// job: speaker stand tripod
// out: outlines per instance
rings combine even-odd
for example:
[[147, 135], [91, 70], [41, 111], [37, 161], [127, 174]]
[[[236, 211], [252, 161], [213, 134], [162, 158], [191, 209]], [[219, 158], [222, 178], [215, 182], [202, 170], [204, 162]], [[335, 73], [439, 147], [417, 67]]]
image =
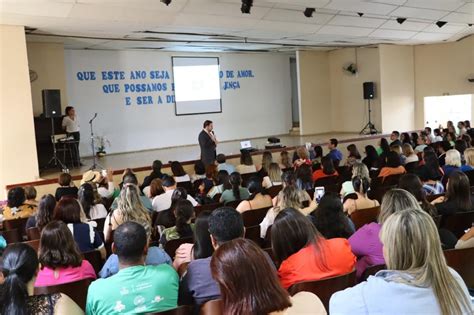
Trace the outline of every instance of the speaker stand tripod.
[[368, 122], [362, 130], [360, 131], [360, 135], [377, 134], [378, 132], [371, 120], [371, 106], [370, 99], [368, 99]]
[[90, 127], [91, 146], [93, 157], [93, 165], [88, 169], [91, 170], [103, 169], [103, 168], [97, 161], [97, 157], [95, 147], [95, 138], [93, 128], [93, 122], [97, 116], [97, 113], [95, 113], [94, 117], [89, 121]]
[[52, 132], [51, 136], [50, 136], [53, 148], [53, 155], [44, 168], [46, 169], [50, 167], [51, 166], [58, 167], [65, 173], [69, 173], [69, 170], [65, 165], [57, 156], [57, 151], [55, 137], [54, 138], [55, 132], [54, 123], [54, 119], [55, 118], [51, 117], [51, 128]]

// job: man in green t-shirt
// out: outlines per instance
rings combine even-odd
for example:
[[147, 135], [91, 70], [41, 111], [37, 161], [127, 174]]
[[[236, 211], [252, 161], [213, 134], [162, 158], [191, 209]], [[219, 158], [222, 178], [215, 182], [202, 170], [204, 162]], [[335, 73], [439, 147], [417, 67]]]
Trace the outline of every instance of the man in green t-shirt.
[[114, 233], [114, 242], [112, 246], [113, 252], [118, 255], [120, 271], [115, 275], [108, 278], [94, 281], [89, 287], [88, 292], [86, 310], [86, 314], [136, 314], [166, 311], [177, 307], [178, 289], [179, 278], [175, 270], [167, 264], [163, 264], [155, 266], [145, 266], [145, 259], [147, 251], [147, 236], [143, 226], [135, 222], [129, 221], [119, 226]]

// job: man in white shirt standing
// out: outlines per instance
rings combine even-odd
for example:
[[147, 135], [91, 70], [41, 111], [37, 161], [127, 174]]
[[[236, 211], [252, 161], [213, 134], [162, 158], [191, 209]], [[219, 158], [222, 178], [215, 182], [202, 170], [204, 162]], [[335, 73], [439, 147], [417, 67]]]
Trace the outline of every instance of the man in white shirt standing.
[[[173, 177], [169, 176], [165, 176], [162, 181], [162, 185], [165, 191], [166, 192], [157, 196], [153, 199], [152, 204], [153, 210], [158, 212], [166, 210], [171, 207], [173, 193], [177, 187], [176, 182]], [[187, 199], [191, 202], [193, 206], [197, 206], [198, 204], [194, 198], [187, 194]]]
[[73, 155], [76, 162], [81, 166], [79, 150], [80, 134], [80, 128], [78, 120], [76, 116], [74, 107], [68, 106], [65, 110], [65, 115], [62, 121], [62, 127], [66, 132], [68, 136], [72, 136], [74, 138], [75, 144], [74, 143], [75, 149]]

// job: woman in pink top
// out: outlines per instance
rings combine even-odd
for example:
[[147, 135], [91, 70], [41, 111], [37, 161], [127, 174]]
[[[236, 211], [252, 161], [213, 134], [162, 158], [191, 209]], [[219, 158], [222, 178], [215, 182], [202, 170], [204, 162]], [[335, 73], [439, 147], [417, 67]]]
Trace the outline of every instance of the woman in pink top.
[[378, 223], [374, 223], [366, 224], [358, 230], [348, 239], [353, 252], [358, 258], [356, 266], [357, 274], [357, 278], [360, 278], [366, 268], [375, 265], [385, 264], [383, 253], [383, 246], [380, 240], [379, 235], [383, 224], [390, 215], [395, 212], [407, 209], [422, 209], [414, 196], [405, 190], [399, 189], [393, 189], [387, 192], [386, 192], [382, 200], [381, 209], [378, 219]]
[[85, 279], [96, 279], [96, 274], [92, 266], [87, 260], [83, 260], [72, 235], [66, 224], [61, 221], [53, 221], [44, 227], [41, 236], [39, 254], [40, 267], [35, 284], [36, 287], [49, 286], [73, 282]]

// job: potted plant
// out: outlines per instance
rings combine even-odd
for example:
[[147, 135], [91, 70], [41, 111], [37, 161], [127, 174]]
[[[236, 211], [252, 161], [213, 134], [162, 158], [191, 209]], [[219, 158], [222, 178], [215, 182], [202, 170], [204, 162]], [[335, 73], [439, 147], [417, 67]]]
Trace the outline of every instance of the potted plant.
[[109, 140], [104, 136], [96, 136], [96, 138], [95, 140], [97, 144], [96, 149], [96, 154], [98, 157], [102, 157], [106, 155], [107, 153], [105, 149], [106, 147], [111, 145]]

